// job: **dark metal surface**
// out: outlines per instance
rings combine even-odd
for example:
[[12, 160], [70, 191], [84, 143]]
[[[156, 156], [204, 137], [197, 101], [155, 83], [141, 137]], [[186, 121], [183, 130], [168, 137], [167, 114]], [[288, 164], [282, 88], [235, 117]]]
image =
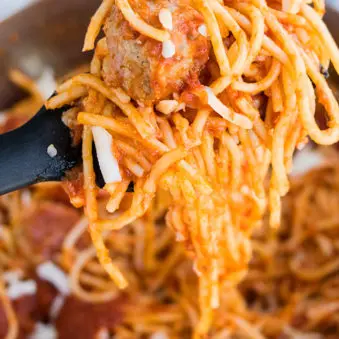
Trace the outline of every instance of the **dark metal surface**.
[[[23, 126], [13, 131], [0, 135], [0, 162], [1, 166], [0, 185], [0, 195], [33, 184], [40, 182], [61, 180], [64, 176], [66, 171], [74, 167], [81, 159], [81, 152], [80, 147], [72, 148], [72, 140], [69, 129], [65, 126], [61, 119], [64, 109], [46, 110], [44, 106], [30, 121]], [[58, 154], [53, 158], [47, 154], [48, 145], [54, 144]]]
[[22, 93], [9, 82], [7, 75], [11, 67], [19, 68], [30, 76], [39, 76], [45, 66], [50, 66], [55, 72], [56, 76], [61, 76], [78, 66], [86, 62], [90, 58], [90, 53], [85, 54], [81, 52], [85, 32], [91, 16], [97, 8], [101, 0], [41, 0], [0, 24], [0, 111], [10, 106], [18, 97]]

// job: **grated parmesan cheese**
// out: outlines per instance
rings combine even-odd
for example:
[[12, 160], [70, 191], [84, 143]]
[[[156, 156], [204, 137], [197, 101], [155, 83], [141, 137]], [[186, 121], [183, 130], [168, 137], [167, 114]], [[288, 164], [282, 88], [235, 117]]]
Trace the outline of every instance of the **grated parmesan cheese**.
[[23, 205], [28, 206], [30, 205], [32, 201], [32, 197], [31, 192], [27, 189], [26, 189], [21, 192], [21, 203], [22, 201]]
[[37, 289], [37, 285], [35, 281], [34, 280], [18, 281], [13, 280], [9, 285], [7, 289], [7, 294], [10, 299], [17, 299], [27, 295], [33, 295], [36, 293]]
[[172, 15], [170, 10], [166, 8], [164, 8], [160, 10], [159, 15], [159, 20], [162, 25], [165, 29], [172, 30], [173, 30], [173, 24]]
[[252, 121], [247, 117], [243, 115], [233, 112], [219, 100], [210, 87], [205, 86], [205, 90], [207, 94], [208, 98], [208, 104], [213, 110], [224, 118], [224, 119], [229, 121], [236, 125], [245, 129], [251, 129], [253, 125]]
[[95, 145], [100, 169], [106, 184], [121, 182], [122, 178], [119, 169], [118, 161], [116, 159], [112, 151], [112, 147], [113, 139], [110, 133], [103, 128], [102, 127], [94, 126], [92, 130]]
[[325, 158], [323, 154], [320, 152], [311, 148], [310, 146], [305, 147], [302, 151], [298, 152], [293, 160], [293, 164], [291, 174], [292, 176], [296, 176], [301, 175], [305, 173], [314, 168], [321, 166], [325, 162]]
[[185, 237], [181, 234], [183, 233], [177, 232], [176, 233], [176, 241], [180, 242], [185, 241]]
[[198, 31], [202, 36], [207, 37], [208, 33], [207, 35], [207, 28], [205, 24], [203, 24], [198, 27]]
[[2, 277], [4, 281], [5, 282], [9, 284], [13, 284], [20, 281], [22, 279], [23, 275], [23, 271], [19, 269], [16, 270], [8, 271], [7, 271], [3, 273]]
[[56, 328], [53, 325], [40, 323], [36, 323], [34, 330], [34, 332], [27, 338], [30, 339], [57, 339], [58, 336]]
[[55, 320], [58, 316], [65, 302], [65, 298], [63, 295], [59, 295], [55, 297], [52, 303], [49, 313], [50, 318], [53, 320]]
[[50, 261], [46, 261], [38, 266], [36, 270], [38, 275], [40, 278], [49, 282], [55, 287], [57, 288], [59, 292], [63, 295], [67, 295], [70, 294], [70, 289], [68, 279], [65, 273], [57, 266], [52, 262]]
[[176, 100], [162, 100], [156, 105], [156, 109], [160, 112], [167, 115], [172, 113], [176, 111], [179, 105], [178, 101]]
[[251, 193], [251, 191], [248, 185], [244, 185], [242, 186], [241, 186], [240, 190], [242, 194], [246, 195], [250, 195]]
[[57, 150], [53, 144], [50, 144], [47, 149], [47, 154], [52, 158], [54, 158], [58, 154]]
[[52, 68], [48, 67], [46, 67], [43, 71], [40, 77], [37, 81], [37, 86], [43, 98], [46, 100], [52, 95], [55, 90], [57, 86], [55, 79], [54, 73]]
[[151, 339], [169, 339], [169, 337], [166, 332], [160, 331], [153, 333], [150, 338]]
[[101, 328], [97, 333], [96, 332], [95, 339], [109, 339], [110, 337], [110, 336], [109, 332], [107, 328]]
[[165, 58], [170, 58], [174, 56], [176, 51], [174, 43], [170, 40], [167, 40], [162, 43], [162, 56]]

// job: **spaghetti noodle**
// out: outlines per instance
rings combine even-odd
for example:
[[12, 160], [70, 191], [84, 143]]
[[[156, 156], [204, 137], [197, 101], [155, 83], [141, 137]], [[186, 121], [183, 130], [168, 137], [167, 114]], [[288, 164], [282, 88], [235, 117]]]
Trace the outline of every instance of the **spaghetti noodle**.
[[[276, 1], [252, 0], [242, 1], [149, 1], [104, 1], [90, 22], [83, 50], [95, 50], [89, 73], [76, 74], [58, 87], [58, 94], [46, 103], [51, 108], [70, 104], [74, 107], [65, 114], [64, 121], [73, 129], [75, 142], [82, 134], [83, 170], [71, 172], [64, 185], [76, 207], [84, 205], [86, 217], [82, 217], [70, 207], [58, 184], [44, 184], [0, 198], [0, 212], [2, 231], [0, 245], [0, 267], [3, 273], [20, 270], [22, 281], [32, 279], [31, 270], [42, 262], [51, 260], [69, 276], [71, 296], [59, 295], [48, 318], [67, 339], [63, 318], [76, 327], [78, 313], [69, 311], [75, 298], [90, 307], [85, 313], [97, 308], [101, 320], [85, 336], [113, 335], [117, 338], [170, 338], [203, 337], [207, 334], [214, 339], [231, 337], [264, 338], [333, 335], [338, 334], [337, 297], [338, 275], [337, 204], [338, 163], [328, 165], [292, 182], [291, 190], [281, 205], [280, 200], [291, 188], [288, 178], [295, 149], [304, 146], [309, 135], [316, 142], [326, 145], [338, 141], [338, 104], [321, 72], [331, 64], [339, 71], [339, 51], [321, 19], [324, 12], [324, 1]], [[93, 127], [99, 127], [111, 135], [111, 156], [117, 161], [119, 174], [101, 190], [96, 186], [92, 151]], [[42, 99], [33, 83], [17, 71], [11, 73], [12, 80], [33, 94], [30, 98], [17, 104], [8, 114], [7, 131], [10, 121], [22, 122], [41, 105]], [[6, 339], [14, 339], [22, 329], [22, 319], [16, 315], [15, 305], [6, 293], [9, 282], [3, 281], [0, 290], [1, 303], [5, 310], [8, 327]], [[325, 107], [329, 127], [321, 129], [315, 121], [316, 101]], [[174, 56], [160, 55], [166, 41], [174, 45]], [[164, 8], [170, 14], [172, 26], [164, 25], [159, 15]], [[58, 220], [58, 226], [45, 230], [41, 220]], [[260, 227], [268, 202], [270, 210], [270, 227], [265, 217], [264, 228]], [[106, 36], [94, 44], [103, 25]], [[134, 193], [126, 192], [130, 182], [134, 182]], [[46, 321], [46, 315], [39, 308], [39, 320]], [[97, 323], [93, 314], [89, 323]]]
[[[322, 20], [324, 1], [314, 1], [313, 8], [309, 1], [199, 1], [161, 1], [153, 5], [147, 1], [115, 1], [104, 1], [92, 19], [85, 41], [85, 50], [91, 49], [101, 27], [104, 26], [105, 37], [98, 42], [92, 63], [91, 74], [78, 75], [59, 87], [58, 94], [47, 103], [48, 108], [55, 108], [73, 102], [78, 109], [77, 123], [83, 127], [83, 171], [85, 198], [85, 210], [90, 223], [89, 230], [101, 264], [120, 288], [126, 288], [127, 282], [109, 254], [104, 235], [129, 225], [150, 211], [158, 190], [166, 190], [172, 197], [165, 220], [193, 258], [195, 270], [199, 277], [199, 289], [200, 319], [195, 332], [196, 337], [207, 334], [211, 326], [213, 309], [220, 307], [221, 286], [235, 286], [245, 277], [252, 254], [250, 239], [253, 231], [260, 223], [268, 200], [271, 226], [276, 230], [280, 223], [281, 205], [280, 199], [289, 191], [288, 175], [295, 149], [304, 145], [308, 136], [319, 144], [328, 145], [339, 141], [339, 106], [320, 70], [332, 63], [339, 72], [339, 51]], [[134, 194], [122, 194], [117, 182], [107, 182], [104, 190], [110, 197], [119, 213], [108, 219], [99, 214], [92, 154], [92, 126], [103, 128], [112, 135], [112, 151], [118, 163], [123, 181], [134, 181]], [[327, 110], [327, 129], [320, 129], [315, 120], [316, 100]], [[172, 29], [168, 30], [160, 24], [159, 15], [161, 9], [167, 9], [171, 12]], [[174, 100], [178, 103], [166, 116], [156, 110], [163, 99]], [[173, 49], [170, 54], [159, 54], [169, 40]], [[265, 182], [271, 166], [269, 197], [265, 193]], [[200, 25], [206, 25], [207, 34], [199, 34]], [[239, 326], [246, 325], [233, 319]]]

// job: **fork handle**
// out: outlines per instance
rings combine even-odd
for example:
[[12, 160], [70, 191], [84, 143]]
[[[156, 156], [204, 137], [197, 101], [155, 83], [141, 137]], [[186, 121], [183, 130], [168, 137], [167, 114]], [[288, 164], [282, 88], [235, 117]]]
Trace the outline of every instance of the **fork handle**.
[[[0, 135], [0, 195], [37, 183], [47, 181], [60, 181], [68, 170], [75, 166], [79, 159], [79, 150], [72, 147], [72, 141], [70, 130], [64, 124], [61, 119], [62, 114], [66, 109], [47, 110], [44, 106], [31, 120], [21, 127], [10, 132]], [[47, 149], [52, 143], [57, 150], [58, 154], [54, 157], [48, 156]]]

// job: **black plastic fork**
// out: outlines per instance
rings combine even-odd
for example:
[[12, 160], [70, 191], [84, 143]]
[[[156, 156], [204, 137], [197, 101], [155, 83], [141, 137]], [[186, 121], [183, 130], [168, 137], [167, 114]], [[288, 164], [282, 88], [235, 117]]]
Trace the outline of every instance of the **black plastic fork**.
[[[7, 193], [35, 184], [50, 181], [60, 181], [65, 178], [67, 172], [82, 162], [81, 151], [81, 144], [74, 147], [71, 131], [62, 121], [62, 114], [71, 107], [67, 106], [58, 109], [48, 110], [44, 105], [37, 114], [29, 121], [21, 127], [7, 133], [0, 135], [0, 196]], [[102, 188], [105, 184], [97, 159], [95, 147], [93, 147], [93, 159], [97, 185]], [[53, 145], [57, 152], [56, 156], [51, 156], [48, 151], [49, 145]], [[134, 185], [132, 181], [127, 190], [129, 192], [134, 192]]]
[[[17, 129], [4, 134], [0, 135], [0, 195], [37, 183], [49, 181], [61, 181], [65, 176], [67, 171], [71, 169], [81, 161], [81, 146], [73, 147], [70, 130], [62, 121], [62, 113], [66, 111], [69, 107], [65, 107], [48, 111], [44, 105], [37, 114], [29, 121], [21, 127]], [[47, 151], [50, 145], [53, 145], [57, 151], [56, 157], [50, 156]]]

